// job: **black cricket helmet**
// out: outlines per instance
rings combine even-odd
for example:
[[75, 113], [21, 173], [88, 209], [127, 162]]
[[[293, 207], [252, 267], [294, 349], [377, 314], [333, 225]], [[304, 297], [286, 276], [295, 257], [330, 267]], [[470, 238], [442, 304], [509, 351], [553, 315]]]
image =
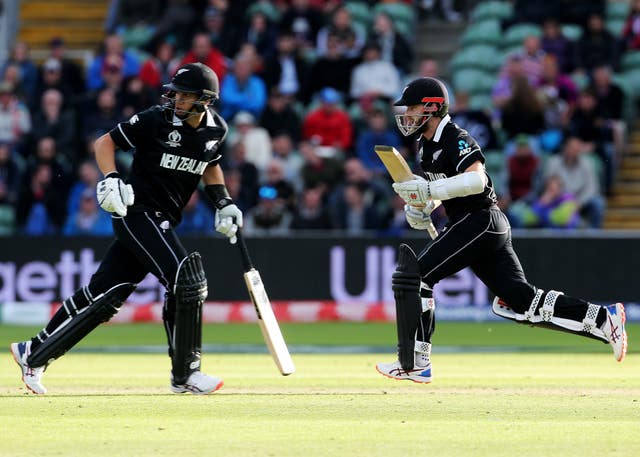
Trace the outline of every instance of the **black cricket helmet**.
[[449, 99], [448, 92], [444, 84], [440, 80], [430, 77], [424, 77], [413, 80], [405, 87], [400, 98], [394, 102], [394, 106], [406, 106], [423, 105], [423, 109], [422, 113], [410, 115], [402, 114], [397, 114], [395, 117], [399, 129], [404, 136], [408, 136], [423, 129], [430, 118], [435, 117], [443, 118], [447, 114], [449, 105]]
[[168, 91], [162, 96], [170, 100], [171, 104], [170, 108], [179, 115], [189, 114], [190, 113], [175, 109], [175, 96], [176, 92], [191, 93], [198, 95], [198, 99], [194, 103], [194, 109], [196, 113], [203, 112], [206, 108], [206, 104], [215, 102], [219, 97], [219, 81], [217, 76], [213, 70], [207, 66], [201, 63], [189, 63], [179, 67], [169, 83], [162, 86]]

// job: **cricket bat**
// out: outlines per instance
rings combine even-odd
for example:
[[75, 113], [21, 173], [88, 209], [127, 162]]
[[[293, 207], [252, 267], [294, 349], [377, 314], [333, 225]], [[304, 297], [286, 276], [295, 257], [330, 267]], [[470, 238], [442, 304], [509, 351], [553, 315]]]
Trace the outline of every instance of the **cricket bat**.
[[[415, 179], [414, 174], [404, 158], [402, 156], [393, 146], [381, 145], [377, 145], [373, 148], [385, 166], [390, 175], [395, 182], [403, 182]], [[434, 239], [439, 235], [434, 225], [432, 223], [428, 226], [427, 230], [431, 238]]]
[[265, 288], [258, 270], [254, 267], [245, 242], [240, 229], [236, 232], [237, 244], [240, 250], [242, 258], [244, 273], [244, 279], [252, 302], [255, 308], [257, 314], [259, 325], [267, 346], [279, 370], [284, 377], [295, 372], [295, 367], [275, 316]]

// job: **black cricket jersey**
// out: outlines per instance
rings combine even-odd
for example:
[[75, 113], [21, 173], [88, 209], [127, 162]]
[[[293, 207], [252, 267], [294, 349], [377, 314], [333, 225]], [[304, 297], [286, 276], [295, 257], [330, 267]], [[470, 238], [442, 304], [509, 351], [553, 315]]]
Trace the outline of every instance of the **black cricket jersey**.
[[181, 120], [170, 110], [160, 105], [156, 105], [131, 117], [127, 122], [119, 123], [109, 134], [118, 147], [125, 151], [135, 148], [131, 172], [127, 181], [134, 188], [135, 202], [128, 210], [133, 212], [148, 211], [162, 211], [174, 226], [182, 220], [182, 210], [197, 187], [206, 168], [219, 162], [222, 157], [219, 148], [226, 135], [228, 128], [224, 120], [214, 111], [208, 108], [201, 124], [195, 129]]
[[[477, 142], [464, 130], [451, 121], [448, 114], [440, 122], [432, 139], [428, 140], [420, 135], [418, 152], [421, 167], [427, 180], [432, 181], [439, 179], [449, 178], [462, 173], [477, 160], [484, 164], [485, 158]], [[442, 202], [449, 218], [480, 209], [489, 208], [498, 201], [490, 178], [485, 172], [488, 181], [482, 193], [450, 199]]]

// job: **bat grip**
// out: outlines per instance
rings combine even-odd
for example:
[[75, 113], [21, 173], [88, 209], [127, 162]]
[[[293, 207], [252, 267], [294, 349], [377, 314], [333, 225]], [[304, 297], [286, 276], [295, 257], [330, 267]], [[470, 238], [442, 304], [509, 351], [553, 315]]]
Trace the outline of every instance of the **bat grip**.
[[433, 223], [430, 223], [427, 228], [427, 230], [431, 238], [434, 240], [437, 238], [438, 234], [438, 232]]
[[247, 272], [254, 268], [244, 237], [240, 228], [239, 227], [236, 233], [237, 243], [241, 256], [244, 271]]

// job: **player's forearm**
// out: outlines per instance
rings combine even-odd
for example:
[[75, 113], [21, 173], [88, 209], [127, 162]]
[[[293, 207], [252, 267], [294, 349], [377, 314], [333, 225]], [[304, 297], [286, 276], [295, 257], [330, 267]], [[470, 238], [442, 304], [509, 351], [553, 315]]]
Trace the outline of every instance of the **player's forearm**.
[[94, 144], [95, 155], [97, 164], [100, 170], [105, 176], [113, 172], [117, 171], [115, 161], [115, 144], [108, 133], [107, 133], [96, 140]]
[[468, 171], [452, 177], [430, 181], [428, 185], [430, 196], [433, 200], [448, 200], [454, 198], [467, 196], [481, 193], [484, 189], [486, 182], [485, 176], [478, 171]]

